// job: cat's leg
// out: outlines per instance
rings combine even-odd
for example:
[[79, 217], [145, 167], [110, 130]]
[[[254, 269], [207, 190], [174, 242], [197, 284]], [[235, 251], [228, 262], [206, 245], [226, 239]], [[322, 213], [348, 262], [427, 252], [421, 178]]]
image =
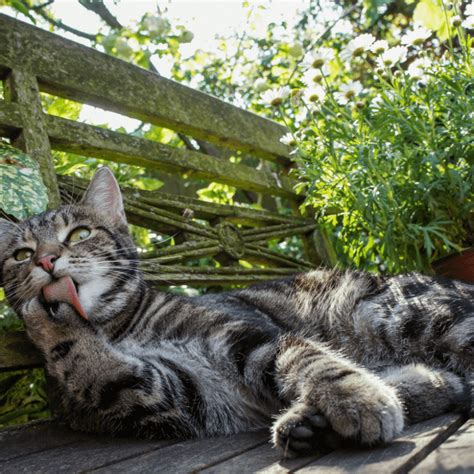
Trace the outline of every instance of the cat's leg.
[[288, 455], [292, 455], [314, 449], [318, 444], [325, 444], [325, 438], [340, 437], [353, 440], [366, 445], [390, 441], [402, 431], [404, 425], [403, 408], [394, 388], [386, 384], [378, 377], [325, 347], [304, 339], [293, 337], [286, 337], [281, 342], [276, 362], [275, 378], [282, 397], [293, 402], [289, 407], [276, 421], [273, 427], [273, 443]]
[[[29, 335], [45, 356], [47, 372], [57, 381], [60, 391], [61, 413], [72, 428], [82, 431], [161, 438], [187, 438], [201, 434], [203, 429], [190, 411], [187, 391], [192, 384], [191, 377], [183, 370], [179, 372], [179, 367], [164, 366], [142, 357], [118, 350], [100, 332], [74, 312], [68, 305], [62, 304], [53, 319], [37, 300], [32, 300], [24, 310], [23, 315]], [[195, 404], [193, 410], [199, 410], [199, 404]]]
[[468, 385], [460, 376], [445, 370], [432, 368], [422, 364], [411, 364], [413, 365], [389, 368], [379, 375], [385, 382], [396, 389], [398, 395], [404, 406], [406, 422], [410, 424], [422, 421], [453, 411], [460, 412], [469, 410], [470, 402], [470, 393]]

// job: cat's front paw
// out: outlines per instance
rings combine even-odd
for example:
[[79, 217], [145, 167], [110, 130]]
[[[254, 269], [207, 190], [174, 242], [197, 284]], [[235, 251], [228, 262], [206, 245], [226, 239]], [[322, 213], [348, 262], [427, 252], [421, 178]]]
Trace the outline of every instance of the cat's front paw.
[[27, 332], [31, 340], [43, 351], [54, 345], [56, 341], [80, 329], [79, 325], [83, 324], [81, 320], [77, 315], [72, 308], [65, 304], [56, 305], [52, 308], [42, 303], [38, 297], [28, 300], [22, 307], [20, 314], [25, 323]]
[[394, 389], [370, 374], [354, 373], [342, 379], [326, 386], [319, 386], [317, 390], [311, 391], [309, 396], [310, 404], [316, 407], [325, 417], [333, 429], [344, 438], [352, 439], [364, 445], [370, 445], [389, 442], [402, 432], [404, 425], [404, 413], [402, 405]]
[[298, 456], [309, 452], [320, 451], [328, 449], [335, 449], [340, 443], [341, 437], [331, 428], [327, 419], [312, 406], [302, 403], [298, 403], [290, 408], [277, 419], [272, 428], [272, 439], [274, 446], [281, 449], [285, 458]]

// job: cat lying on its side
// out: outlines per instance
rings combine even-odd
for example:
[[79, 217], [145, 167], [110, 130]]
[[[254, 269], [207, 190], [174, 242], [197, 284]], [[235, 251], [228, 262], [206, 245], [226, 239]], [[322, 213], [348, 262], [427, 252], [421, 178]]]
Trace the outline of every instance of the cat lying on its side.
[[345, 438], [368, 444], [390, 441], [402, 431], [405, 425], [469, 406], [469, 395], [464, 378], [474, 367], [474, 286], [456, 281], [413, 274], [388, 278], [354, 271], [318, 270], [225, 293], [188, 297], [159, 292], [146, 284], [138, 266], [138, 256], [127, 227], [120, 191], [112, 173], [106, 167], [98, 171], [80, 204], [63, 206], [17, 224], [0, 219], [0, 284], [4, 286], [8, 300], [26, 324], [29, 336], [45, 355], [48, 371], [60, 385], [64, 417], [74, 429], [97, 432], [163, 438], [221, 435], [269, 426], [273, 417], [273, 443], [290, 455], [318, 448], [330, 440]]

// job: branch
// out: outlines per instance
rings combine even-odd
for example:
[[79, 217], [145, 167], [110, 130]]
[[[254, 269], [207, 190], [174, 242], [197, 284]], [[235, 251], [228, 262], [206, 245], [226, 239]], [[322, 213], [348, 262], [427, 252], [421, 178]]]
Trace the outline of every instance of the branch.
[[122, 29], [123, 27], [116, 17], [109, 11], [105, 5], [102, 0], [79, 0], [79, 3], [85, 8], [93, 12], [99, 16], [107, 25], [113, 29]]
[[35, 11], [41, 10], [42, 9], [52, 4], [56, 0], [49, 0], [42, 4], [31, 6], [31, 9]]
[[[75, 35], [86, 39], [90, 41], [96, 41], [96, 35], [87, 33], [76, 29], [63, 23], [61, 20], [57, 20], [52, 17], [42, 9], [38, 9], [36, 13], [49, 23], [54, 26], [58, 28], [71, 33]], [[27, 7], [28, 7], [23, 1], [22, 3]]]

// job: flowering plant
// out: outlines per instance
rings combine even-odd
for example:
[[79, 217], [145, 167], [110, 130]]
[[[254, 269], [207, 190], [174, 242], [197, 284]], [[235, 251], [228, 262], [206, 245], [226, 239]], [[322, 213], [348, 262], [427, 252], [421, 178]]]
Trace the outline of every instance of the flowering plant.
[[430, 271], [430, 262], [446, 254], [474, 244], [474, 119], [473, 40], [466, 30], [474, 9], [472, 4], [465, 9], [464, 20], [458, 11], [446, 16], [446, 28], [450, 33], [446, 42], [424, 27], [417, 25], [397, 41], [387, 41], [365, 33], [350, 40], [340, 50], [308, 52], [307, 71], [301, 73], [302, 79], [291, 93], [291, 103], [279, 92], [265, 93], [293, 131], [282, 138], [282, 142], [294, 148], [293, 155], [297, 166], [294, 171], [300, 178], [307, 197], [303, 205], [315, 207], [319, 221], [328, 229], [339, 260], [344, 265], [393, 272], [416, 270]]

